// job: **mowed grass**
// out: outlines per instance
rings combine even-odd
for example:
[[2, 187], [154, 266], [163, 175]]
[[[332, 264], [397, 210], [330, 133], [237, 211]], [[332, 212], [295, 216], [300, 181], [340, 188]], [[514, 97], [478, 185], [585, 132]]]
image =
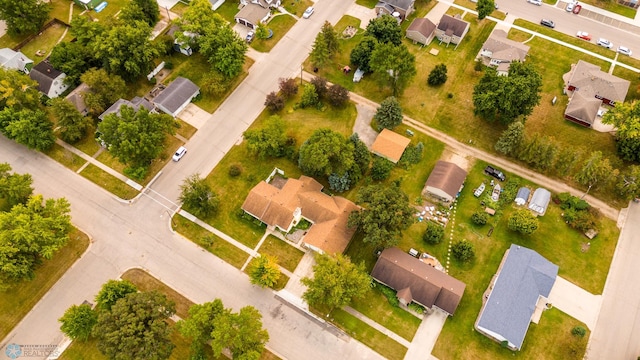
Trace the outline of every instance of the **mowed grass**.
[[[273, 286], [269, 286], [269, 288], [274, 290], [276, 291], [281, 290], [285, 288], [290, 278], [286, 275], [281, 271], [280, 270], [280, 275], [277, 281], [276, 282]], [[255, 261], [257, 261], [257, 259], [256, 258], [252, 258], [249, 262], [244, 270], [245, 275], [246, 273], [250, 278], [251, 274], [251, 271]]]
[[620, 66], [616, 66], [613, 71], [613, 75], [629, 80], [631, 83], [629, 87], [626, 99], [627, 102], [640, 99], [640, 73], [624, 68]]
[[120, 198], [125, 200], [129, 200], [135, 197], [139, 192], [124, 182], [93, 164], [90, 164], [80, 172], [82, 176]]
[[262, 52], [268, 52], [284, 37], [291, 27], [296, 23], [296, 19], [291, 16], [287, 14], [282, 14], [272, 18], [266, 26], [273, 31], [273, 35], [271, 38], [265, 39], [254, 38], [250, 46], [256, 50]]
[[196, 133], [198, 129], [186, 122], [180, 119], [176, 119], [178, 120], [180, 124], [180, 128], [176, 129], [176, 134], [177, 134], [187, 139], [189, 139]]
[[[59, 23], [55, 23], [20, 49], [21, 52], [34, 61], [34, 63], [38, 63], [45, 59], [50, 53], [61, 38], [67, 27]], [[35, 56], [38, 51], [45, 54], [44, 56]]]
[[263, 255], [270, 255], [275, 257], [279, 265], [291, 272], [295, 271], [297, 266], [304, 254], [302, 251], [288, 244], [284, 241], [272, 235], [269, 235], [262, 244], [258, 250], [259, 253]]
[[600, 8], [609, 11], [626, 17], [631, 19], [635, 18], [637, 10], [630, 7], [625, 6], [614, 1], [600, 0], [584, 0], [583, 2]]
[[50, 289], [64, 274], [83, 254], [89, 245], [90, 241], [88, 236], [77, 228], [73, 228], [69, 236], [69, 240], [65, 246], [56, 252], [51, 260], [43, 260], [42, 264], [36, 269], [34, 279], [22, 281], [14, 284], [7, 284], [8, 288], [0, 298], [0, 338], [5, 338], [8, 334]]
[[127, 280], [136, 285], [138, 291], [147, 292], [154, 290], [166, 295], [168, 299], [174, 302], [176, 306], [176, 315], [182, 318], [188, 317], [188, 310], [194, 303], [181, 294], [176, 291], [145, 271], [140, 269], [130, 269], [121, 275], [122, 279]]
[[306, 9], [314, 4], [311, 0], [284, 0], [282, 3], [283, 7], [290, 13], [295, 15], [301, 17]]
[[45, 154], [66, 167], [72, 170], [72, 171], [76, 171], [85, 163], [84, 159], [61, 146], [55, 143], [50, 149], [45, 151], [44, 154]]

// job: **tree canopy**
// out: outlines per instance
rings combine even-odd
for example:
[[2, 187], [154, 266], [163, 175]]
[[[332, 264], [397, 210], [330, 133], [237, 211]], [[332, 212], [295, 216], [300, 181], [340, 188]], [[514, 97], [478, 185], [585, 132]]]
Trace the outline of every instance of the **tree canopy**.
[[350, 63], [361, 70], [367, 73], [371, 72], [370, 61], [371, 55], [374, 50], [378, 44], [378, 42], [376, 38], [372, 36], [364, 36], [360, 42], [353, 48], [350, 54]]
[[80, 83], [80, 76], [90, 68], [97, 66], [99, 64], [93, 56], [91, 51], [85, 46], [78, 41], [72, 42], [63, 41], [56, 45], [53, 49], [49, 59], [52, 66], [66, 74], [64, 82], [74, 86]]
[[508, 220], [508, 227], [510, 230], [518, 232], [525, 235], [529, 235], [536, 231], [539, 225], [537, 217], [533, 213], [527, 209], [518, 209], [512, 213]]
[[401, 235], [401, 231], [406, 229], [412, 224], [414, 220], [413, 216], [414, 210], [410, 207], [408, 197], [400, 188], [397, 184], [391, 185], [392, 186], [379, 184], [363, 187], [359, 192], [357, 196], [358, 204], [363, 207], [361, 210], [352, 212], [349, 217], [348, 226], [358, 226], [358, 230], [364, 234], [364, 242], [373, 244], [375, 246], [391, 247], [397, 244]]
[[74, 143], [85, 137], [87, 131], [91, 125], [91, 121], [80, 113], [75, 107], [75, 106], [65, 99], [61, 98], [51, 99], [51, 110], [57, 121], [57, 130], [63, 140], [70, 143]]
[[278, 116], [275, 115], [268, 118], [265, 122], [263, 127], [258, 129], [253, 129], [245, 131], [244, 138], [247, 142], [247, 148], [253, 153], [257, 155], [261, 158], [270, 157], [281, 157], [286, 155], [289, 150], [288, 139], [284, 132], [285, 128], [283, 120]]
[[539, 103], [541, 98], [540, 93], [542, 86], [542, 79], [531, 63], [512, 62], [507, 76], [498, 75], [497, 70], [491, 67], [487, 67], [484, 74], [479, 83], [475, 85], [473, 95], [474, 113], [479, 116], [489, 121], [499, 121], [504, 124], [509, 124], [520, 117], [527, 117]]
[[616, 144], [618, 153], [623, 160], [627, 161], [640, 162], [640, 101], [632, 101], [634, 102], [617, 104], [603, 116], [602, 121], [605, 124], [611, 124], [615, 126], [616, 130]]
[[70, 338], [74, 340], [86, 341], [90, 336], [93, 328], [97, 322], [98, 314], [91, 307], [89, 304], [83, 304], [79, 305], [74, 305], [67, 309], [64, 314], [59, 320], [61, 323], [61, 330]]
[[441, 85], [445, 83], [447, 79], [447, 69], [446, 64], [442, 63], [435, 66], [435, 67], [429, 74], [427, 82], [429, 86], [437, 86]]
[[403, 36], [402, 30], [397, 20], [392, 16], [385, 14], [381, 16], [373, 19], [368, 24], [365, 31], [365, 36], [371, 36], [381, 43], [385, 44], [389, 43], [397, 46], [401, 44]]
[[381, 83], [391, 87], [394, 96], [400, 96], [411, 79], [416, 75], [415, 56], [409, 52], [407, 48], [404, 44], [396, 45], [392, 43], [383, 43], [377, 45], [370, 57], [369, 64], [371, 69]]
[[631, 165], [626, 171], [619, 174], [616, 184], [616, 190], [619, 196], [627, 200], [640, 197], [640, 166], [636, 165]]
[[0, 198], [5, 199], [6, 205], [5, 210], [11, 209], [14, 205], [26, 203], [33, 192], [32, 182], [33, 182], [32, 178], [30, 174], [19, 174], [11, 172], [11, 166], [7, 163], [0, 163]]
[[51, 5], [47, 2], [36, 0], [0, 0], [0, 20], [4, 20], [6, 24], [9, 35], [25, 35], [35, 33], [40, 29], [48, 18], [51, 11]]
[[27, 146], [27, 147], [41, 151], [51, 148], [55, 142], [55, 138], [53, 130], [53, 125], [44, 111], [25, 109], [19, 110], [12, 108], [6, 108], [0, 112], [0, 131], [6, 135], [7, 137]]
[[114, 75], [110, 75], [103, 69], [97, 69], [93, 68], [85, 72], [81, 77], [81, 81], [87, 84], [89, 90], [85, 95], [85, 103], [91, 113], [97, 116], [104, 112], [105, 110], [119, 99], [123, 97], [127, 90], [126, 84], [120, 76]]
[[261, 255], [252, 261], [249, 272], [251, 283], [264, 287], [273, 287], [277, 282], [281, 275], [279, 266], [275, 257], [267, 255]]
[[494, 0], [478, 0], [477, 2], [476, 9], [478, 13], [478, 19], [482, 20], [492, 13], [495, 9], [495, 4]]
[[205, 218], [215, 214], [217, 212], [220, 200], [217, 194], [213, 190], [203, 177], [202, 179], [199, 174], [193, 174], [185, 179], [182, 185], [180, 186], [181, 192], [179, 199], [187, 211], [198, 217], [203, 217]]
[[298, 164], [301, 170], [306, 174], [313, 176], [320, 176], [327, 177], [334, 173], [339, 175], [343, 175], [354, 166], [354, 160], [353, 156], [354, 148], [353, 144], [347, 141], [343, 135], [330, 129], [323, 128], [315, 131], [300, 147]]
[[520, 121], [513, 121], [508, 127], [505, 131], [503, 131], [500, 137], [494, 146], [497, 151], [503, 154], [511, 156], [516, 156], [524, 140], [524, 123]]
[[38, 84], [35, 80], [30, 79], [28, 75], [18, 71], [5, 69], [0, 66], [0, 110], [6, 107], [10, 107], [17, 110], [28, 109], [32, 110], [39, 108], [40, 102], [40, 92], [37, 90]]
[[213, 331], [215, 318], [224, 313], [224, 306], [220, 298], [213, 301], [202, 304], [194, 304], [188, 309], [189, 315], [186, 319], [180, 320], [176, 325], [179, 332], [184, 336], [191, 339], [191, 359], [198, 359], [205, 358], [205, 348], [212, 339], [211, 335]]
[[112, 306], [116, 304], [117, 301], [127, 296], [128, 294], [137, 292], [137, 288], [134, 284], [127, 280], [109, 280], [102, 286], [95, 299], [97, 308], [105, 310], [111, 310]]
[[398, 101], [395, 97], [391, 96], [382, 101], [375, 114], [373, 118], [378, 124], [378, 130], [387, 129], [393, 130], [393, 129], [401, 124], [403, 119], [402, 109]]
[[341, 254], [335, 254], [335, 256], [324, 254], [320, 254], [316, 256], [316, 264], [313, 268], [314, 273], [313, 278], [306, 277], [300, 280], [308, 288], [303, 295], [303, 299], [312, 305], [326, 306], [331, 310], [342, 307], [349, 304], [355, 298], [362, 298], [370, 291], [371, 283], [371, 279], [364, 267], [364, 264], [355, 264], [351, 262], [349, 257]]
[[593, 151], [589, 157], [583, 163], [582, 167], [575, 175], [575, 180], [582, 185], [587, 186], [590, 188], [605, 184], [610, 179], [616, 175], [610, 163], [609, 159], [603, 157], [602, 152], [598, 151]]

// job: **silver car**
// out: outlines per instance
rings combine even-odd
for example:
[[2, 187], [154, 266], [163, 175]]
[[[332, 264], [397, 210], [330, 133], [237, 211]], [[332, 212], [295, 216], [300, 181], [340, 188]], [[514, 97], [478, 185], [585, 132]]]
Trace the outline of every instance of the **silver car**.
[[314, 8], [312, 7], [308, 7], [303, 14], [303, 18], [308, 19], [314, 12]]
[[619, 46], [617, 49], [617, 52], [621, 54], [628, 55], [626, 56], [630, 56], [632, 55], [632, 51], [628, 48], [623, 46]]
[[596, 44], [610, 49], [614, 46], [613, 45], [610, 41], [603, 38], [599, 38]]
[[184, 146], [180, 146], [176, 152], [174, 154], [172, 158], [172, 160], [176, 162], [178, 161], [186, 154], [187, 150]]

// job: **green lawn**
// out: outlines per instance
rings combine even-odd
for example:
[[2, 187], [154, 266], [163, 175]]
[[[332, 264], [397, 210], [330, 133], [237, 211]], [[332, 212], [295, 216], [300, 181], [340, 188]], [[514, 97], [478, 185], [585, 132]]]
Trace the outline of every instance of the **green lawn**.
[[262, 52], [268, 52], [284, 37], [291, 27], [296, 23], [296, 19], [286, 14], [282, 14], [272, 18], [267, 25], [267, 28], [273, 30], [273, 36], [268, 39], [263, 39], [255, 38], [250, 46], [256, 50]]
[[[45, 59], [49, 55], [64, 33], [67, 27], [59, 23], [55, 23], [20, 49], [21, 52], [34, 61], [34, 63], [38, 63]], [[38, 51], [45, 54], [44, 56], [35, 56]]]
[[177, 2], [170, 10], [170, 11], [181, 16], [182, 16], [189, 6], [188, 4], [181, 2]]
[[269, 235], [262, 244], [258, 251], [261, 254], [275, 256], [279, 265], [293, 273], [304, 254], [304, 253], [296, 248], [288, 244], [284, 241], [272, 235]]
[[196, 132], [197, 130], [198, 129], [186, 122], [180, 119], [176, 119], [180, 122], [180, 127], [176, 131], [177, 134], [187, 139], [190, 139]]
[[640, 99], [640, 74], [630, 70], [623, 68], [619, 66], [616, 66], [613, 72], [613, 75], [629, 80], [631, 83], [627, 94], [626, 101], [631, 101]]
[[58, 144], [54, 144], [50, 149], [43, 153], [71, 170], [76, 171], [85, 163], [85, 160], [79, 156], [67, 150]]
[[286, 11], [297, 16], [302, 16], [305, 10], [310, 6], [314, 4], [311, 0], [283, 0], [282, 4]]
[[14, 284], [7, 284], [8, 288], [4, 294], [11, 294], [0, 296], [0, 338], [5, 338], [8, 334], [64, 274], [82, 255], [89, 245], [89, 236], [74, 227], [70, 234], [68, 243], [62, 248], [54, 254], [52, 260], [43, 260], [42, 264], [36, 269], [34, 279], [24, 281]]
[[584, 0], [583, 2], [603, 9], [632, 19], [636, 18], [635, 17], [637, 10], [617, 3], [616, 1], [598, 0]]
[[194, 303], [179, 293], [145, 271], [140, 269], [130, 269], [120, 276], [122, 279], [130, 281], [137, 287], [138, 291], [146, 292], [155, 290], [166, 295], [169, 300], [173, 301], [176, 305], [176, 315], [182, 318], [188, 317], [188, 310]]
[[230, 23], [234, 24], [235, 20], [235, 15], [238, 13], [239, 9], [239, 3], [235, 1], [225, 1], [215, 12], [219, 14]]
[[75, 148], [81, 151], [90, 156], [94, 156], [101, 147], [99, 143], [95, 140], [95, 127], [91, 127], [87, 132], [89, 134], [82, 139], [76, 143], [72, 144]]
[[[276, 291], [277, 291], [281, 290], [285, 288], [290, 278], [286, 275], [280, 271], [280, 275], [277, 281], [274, 285], [269, 287], [270, 288]], [[256, 258], [252, 258], [247, 266], [244, 270], [244, 273], [248, 276], [250, 276], [250, 271], [253, 265], [253, 264], [256, 260]]]
[[[174, 229], [188, 239], [197, 244], [218, 257], [237, 268], [240, 269], [247, 259], [249, 255], [240, 249], [220, 238], [214, 235], [203, 228], [179, 215], [173, 217], [172, 225]], [[212, 239], [212, 245], [208, 244], [204, 239]]]
[[80, 174], [84, 177], [108, 191], [122, 199], [127, 200], [134, 198], [139, 192], [119, 179], [96, 166], [90, 163]]
[[368, 8], [373, 9], [378, 2], [378, 0], [356, 0], [356, 4], [364, 6]]

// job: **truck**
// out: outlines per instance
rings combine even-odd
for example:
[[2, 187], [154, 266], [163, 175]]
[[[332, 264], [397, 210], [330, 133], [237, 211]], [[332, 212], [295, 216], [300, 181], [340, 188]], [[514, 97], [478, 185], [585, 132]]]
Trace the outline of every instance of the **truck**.
[[484, 171], [485, 173], [486, 174], [495, 178], [501, 181], [505, 181], [505, 175], [500, 171], [491, 166], [487, 166]]

